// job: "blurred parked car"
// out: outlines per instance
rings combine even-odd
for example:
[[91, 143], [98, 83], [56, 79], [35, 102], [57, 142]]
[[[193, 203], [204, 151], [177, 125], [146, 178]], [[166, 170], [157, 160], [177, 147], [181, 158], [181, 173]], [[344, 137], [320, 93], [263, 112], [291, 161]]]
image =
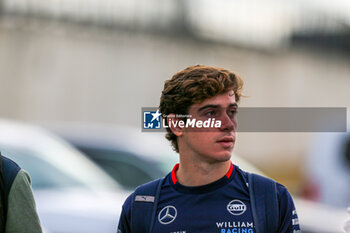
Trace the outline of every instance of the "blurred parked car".
[[314, 142], [311, 144], [308, 158], [305, 163], [305, 168], [307, 180], [303, 189], [303, 195], [307, 198], [317, 201], [324, 204], [332, 205], [337, 207], [350, 206], [350, 130], [345, 133], [325, 133], [319, 134], [314, 138]]
[[60, 139], [39, 128], [16, 122], [5, 120], [0, 120], [0, 149], [3, 154], [17, 162], [21, 167], [29, 172], [31, 177], [33, 189], [39, 215], [42, 225], [48, 232], [53, 233], [115, 233], [122, 205], [128, 194], [106, 173], [78, 151]]
[[[69, 124], [68, 123], [45, 126], [62, 137], [88, 156], [92, 159], [126, 188], [131, 189], [140, 184], [167, 174], [178, 161], [178, 154], [171, 150], [170, 143], [164, 138], [164, 134], [156, 133], [143, 133], [138, 129], [123, 126], [119, 126], [76, 124]], [[341, 227], [347, 218], [346, 208], [334, 208], [294, 197], [294, 199], [303, 233], [342, 233]], [[264, 174], [250, 163], [237, 155], [233, 155], [232, 161], [244, 170], [260, 174]]]
[[[139, 185], [157, 178], [162, 177], [171, 171], [174, 165], [179, 162], [179, 157], [177, 153], [171, 149], [170, 143], [165, 139], [164, 134], [142, 133], [138, 129], [122, 126], [113, 126], [115, 127], [96, 125], [74, 124], [64, 124], [62, 125], [49, 126], [48, 128], [66, 140], [94, 161], [113, 177], [116, 181], [124, 186], [124, 188], [133, 190]], [[244, 167], [248, 171], [258, 173], [262, 172], [243, 159], [235, 155], [231, 158], [234, 163]]]

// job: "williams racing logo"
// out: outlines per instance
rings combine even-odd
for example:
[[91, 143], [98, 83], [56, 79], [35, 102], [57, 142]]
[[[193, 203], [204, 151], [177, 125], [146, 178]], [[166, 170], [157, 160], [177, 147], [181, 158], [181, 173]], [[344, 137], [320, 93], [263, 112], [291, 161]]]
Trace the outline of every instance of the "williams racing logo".
[[227, 206], [227, 208], [228, 212], [232, 214], [233, 215], [242, 215], [247, 209], [246, 205], [241, 201], [236, 199], [234, 200], [232, 200]]

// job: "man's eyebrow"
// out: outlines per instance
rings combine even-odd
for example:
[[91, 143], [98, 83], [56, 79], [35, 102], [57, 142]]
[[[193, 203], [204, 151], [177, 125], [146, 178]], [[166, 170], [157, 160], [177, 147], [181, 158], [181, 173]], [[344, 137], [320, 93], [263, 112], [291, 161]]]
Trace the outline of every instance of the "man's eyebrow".
[[221, 105], [217, 105], [209, 104], [211, 105], [206, 105], [198, 109], [199, 112], [205, 109], [210, 108], [219, 108], [220, 106]]
[[[218, 105], [208, 104], [210, 105], [206, 105], [198, 109], [198, 113], [199, 112], [205, 109], [210, 108], [219, 108], [222, 106]], [[237, 103], [232, 103], [234, 104], [231, 104], [227, 107], [238, 107]]]

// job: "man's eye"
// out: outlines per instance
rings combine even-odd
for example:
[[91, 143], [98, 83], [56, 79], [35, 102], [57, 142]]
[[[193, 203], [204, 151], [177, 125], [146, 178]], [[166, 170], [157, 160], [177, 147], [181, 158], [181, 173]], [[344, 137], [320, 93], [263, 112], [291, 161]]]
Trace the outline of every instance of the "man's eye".
[[209, 111], [208, 113], [207, 111], [205, 115], [209, 117], [212, 117], [216, 115], [216, 112], [214, 111]]
[[229, 113], [230, 116], [235, 116], [237, 114], [237, 110], [230, 110]]

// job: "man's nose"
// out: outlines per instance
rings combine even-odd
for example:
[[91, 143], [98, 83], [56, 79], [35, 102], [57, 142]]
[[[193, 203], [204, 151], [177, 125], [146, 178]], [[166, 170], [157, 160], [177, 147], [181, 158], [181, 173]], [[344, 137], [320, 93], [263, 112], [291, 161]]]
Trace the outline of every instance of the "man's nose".
[[237, 125], [235, 117], [231, 117], [226, 113], [224, 114], [223, 115], [220, 120], [221, 120], [221, 125], [220, 129], [224, 131], [231, 131], [235, 130]]

